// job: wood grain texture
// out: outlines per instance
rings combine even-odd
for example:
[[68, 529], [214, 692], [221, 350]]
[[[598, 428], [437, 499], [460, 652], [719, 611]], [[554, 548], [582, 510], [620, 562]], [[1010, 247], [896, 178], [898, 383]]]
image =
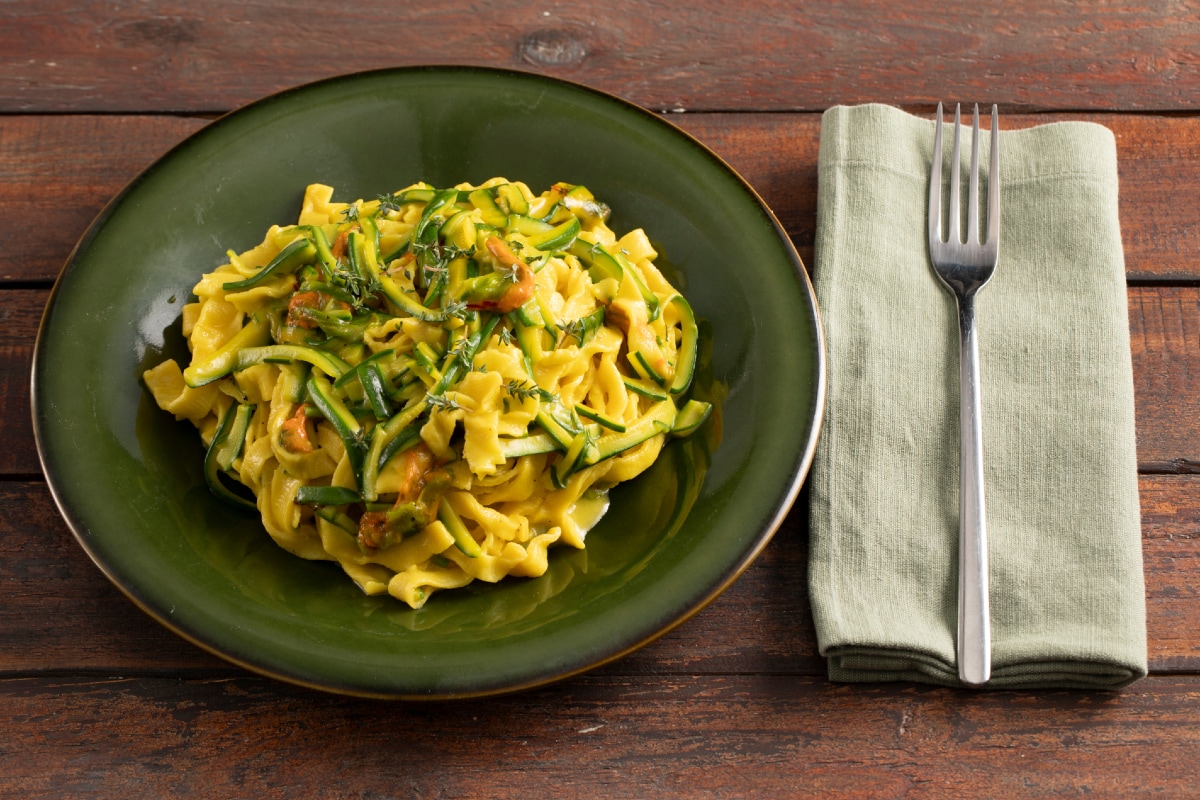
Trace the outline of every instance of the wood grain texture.
[[[166, 674], [187, 676], [243, 673], [169, 633], [123, 597], [88, 559], [59, 516], [43, 483], [0, 482], [0, 506], [25, 510], [18, 516], [0, 516], [0, 643], [0, 676], [85, 673], [91, 675]], [[675, 675], [774, 674], [824, 676], [824, 663], [818, 654], [807, 594], [807, 499], [804, 494], [760, 558], [714, 603], [655, 643], [601, 670], [604, 675]], [[1150, 669], [1157, 674], [1200, 672], [1200, 590], [1193, 577], [1200, 572], [1200, 476], [1152, 476], [1140, 477]]]
[[0, 680], [0, 794], [30, 799], [125, 795], [132, 786], [140, 797], [205, 798], [501, 798], [517, 797], [694, 798], [820, 797], [825, 798], [1193, 796], [1199, 771], [1194, 757], [1200, 744], [1200, 682], [1195, 678], [1150, 678], [1122, 692], [968, 692], [897, 685], [838, 687], [815, 677], [731, 676], [638, 678], [593, 676], [527, 694], [483, 702], [412, 706], [329, 697], [249, 678], [208, 681], [133, 679]]
[[24, 291], [0, 290], [0, 444], [0, 476], [40, 474], [41, 470], [33, 435], [30, 399], [30, 374], [37, 331], [49, 293], [45, 291]]
[[404, 65], [457, 63], [529, 70], [586, 83], [654, 109], [721, 110], [821, 110], [834, 104], [879, 100], [904, 105], [929, 105], [945, 99], [987, 100], [1011, 109], [1194, 110], [1200, 101], [1195, 42], [1200, 34], [1200, 12], [1185, 3], [1108, 4], [1026, 0], [1002, 5], [912, 0], [902, 7], [868, 1], [798, 4], [781, 0], [749, 0], [735, 5], [707, 0], [672, 6], [631, 1], [539, 4], [500, 0], [486, 4], [457, 0], [428, 5], [368, 1], [350, 5], [298, 0], [289, 3], [161, 0], [133, 3], [44, 1], [0, 5], [0, 112], [222, 112], [283, 88], [347, 72]]
[[1200, 631], [1200, 584], [1194, 576], [1200, 575], [1200, 494], [1192, 476], [1164, 476], [1142, 476], [1139, 482], [1142, 519], [1144, 572], [1147, 580], [1148, 654], [1154, 670], [1160, 672], [1200, 672], [1200, 645], [1195, 632]]
[[[0, 121], [0, 213], [7, 218], [53, 218], [55, 225], [23, 226], [0, 250], [0, 281], [50, 281], [58, 274], [80, 237], [107, 202], [159, 156], [207, 123], [205, 119], [173, 117], [67, 115], [62, 116], [14, 116]], [[1194, 202], [1192, 188], [1200, 183], [1200, 118], [1168, 118], [1101, 114], [1058, 114], [1050, 115], [1005, 115], [1003, 125], [1007, 128], [1071, 119], [1091, 121], [1110, 127], [1117, 141], [1120, 175], [1120, 211], [1127, 269], [1130, 281], [1200, 281], [1200, 203]], [[772, 209], [811, 269], [816, 222], [817, 166], [821, 116], [814, 114], [688, 114], [668, 114], [665, 118], [706, 145], [742, 175]], [[401, 176], [394, 183], [407, 183], [417, 177]]]
[[53, 281], [93, 220], [130, 181], [170, 148], [206, 124], [206, 120], [192, 118], [67, 115], [56, 117], [13, 117], [0, 120], [0, 213], [11, 219], [52, 219], [54, 224], [24, 225], [10, 238], [11, 246], [0, 249], [0, 281]]
[[1135, 365], [1135, 403], [1138, 410], [1138, 459], [1144, 470], [1200, 472], [1200, 462], [1192, 455], [1200, 441], [1200, 431], [1192, 426], [1200, 416], [1200, 368], [1194, 365], [1200, 353], [1200, 287], [1131, 287], [1129, 293], [1130, 343]]

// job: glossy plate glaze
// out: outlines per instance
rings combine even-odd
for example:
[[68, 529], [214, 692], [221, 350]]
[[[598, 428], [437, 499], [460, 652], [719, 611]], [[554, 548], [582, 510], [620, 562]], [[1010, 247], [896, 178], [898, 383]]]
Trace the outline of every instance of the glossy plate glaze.
[[[266, 98], [210, 124], [151, 166], [104, 210], [72, 254], [47, 306], [33, 361], [33, 418], [42, 465], [61, 512], [91, 559], [141, 608], [177, 633], [228, 660], [282, 680], [354, 695], [409, 698], [477, 696], [534, 686], [583, 671], [628, 653], [685, 620], [724, 590], [761, 551], [793, 503], [811, 461], [825, 396], [822, 336], [812, 291], [795, 251], [757, 195], [711, 152], [655, 115], [613, 97], [572, 84], [517, 72], [441, 67], [388, 70], [327, 80]], [[556, 549], [546, 576], [439, 593], [420, 611], [387, 597], [366, 597], [332, 564], [301, 561], [275, 546], [255, 517], [225, 507], [208, 494], [201, 475], [202, 447], [194, 428], [157, 409], [139, 380], [141, 372], [168, 356], [187, 359], [178, 316], [200, 274], [259, 241], [270, 224], [294, 222], [307, 183], [330, 183], [338, 200], [368, 199], [422, 179], [441, 186], [499, 176], [526, 182], [538, 192], [557, 180], [584, 184], [613, 207], [612, 228], [644, 227], [704, 323], [708, 354], [694, 391], [718, 400], [720, 411], [694, 438], [673, 442], [649, 472], [613, 492], [611, 511], [588, 537], [586, 550]]]

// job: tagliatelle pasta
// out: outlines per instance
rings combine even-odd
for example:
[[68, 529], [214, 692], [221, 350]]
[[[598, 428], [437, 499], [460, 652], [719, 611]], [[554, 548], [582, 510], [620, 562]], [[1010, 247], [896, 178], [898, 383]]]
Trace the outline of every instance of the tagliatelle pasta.
[[525, 184], [499, 179], [441, 190], [422, 183], [370, 201], [334, 202], [331, 186], [309, 185], [297, 224], [271, 228], [260, 244], [201, 277], [181, 319], [192, 356], [186, 367], [168, 359], [142, 376], [160, 408], [195, 424], [207, 448], [204, 473], [214, 493], [230, 502], [256, 509], [273, 540], [298, 557], [336, 561], [366, 594], [390, 594], [418, 609], [435, 591], [545, 573], [551, 545], [583, 546], [588, 531], [606, 511], [608, 489], [641, 473], [656, 459], [667, 437], [691, 434], [711, 412], [708, 403], [685, 399], [695, 365], [698, 329], [690, 306], [653, 264], [657, 254], [641, 228], [619, 238], [608, 226], [608, 208], [583, 187], [559, 183], [537, 196]]

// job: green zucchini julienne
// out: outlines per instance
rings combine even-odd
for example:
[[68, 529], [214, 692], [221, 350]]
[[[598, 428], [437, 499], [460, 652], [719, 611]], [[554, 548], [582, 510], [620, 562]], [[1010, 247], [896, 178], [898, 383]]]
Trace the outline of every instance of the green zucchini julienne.
[[606, 308], [602, 305], [595, 311], [581, 318], [564, 323], [561, 328], [564, 335], [563, 342], [565, 343], [568, 338], [575, 338], [580, 347], [588, 343], [605, 323]]
[[687, 436], [695, 432], [712, 413], [712, 404], [707, 402], [691, 399], [679, 410], [672, 425], [671, 434], [677, 437]]
[[508, 214], [502, 211], [491, 194], [487, 189], [477, 189], [469, 193], [468, 200], [474, 207], [480, 211], [482, 221], [488, 225], [498, 228], [504, 227], [508, 221]]
[[209, 489], [220, 499], [234, 506], [250, 510], [257, 510], [256, 504], [231, 490], [223, 481], [221, 476], [231, 465], [243, 448], [245, 438], [255, 406], [248, 404], [232, 404], [222, 416], [208, 448], [204, 462], [204, 476]]
[[338, 506], [361, 502], [363, 498], [359, 492], [347, 487], [335, 486], [324, 486], [304, 485], [297, 490], [296, 503], [304, 505], [327, 506]]
[[217, 464], [221, 470], [226, 471], [232, 468], [233, 462], [241, 455], [245, 445], [245, 441], [256, 406], [252, 404], [238, 404], [231, 424], [223, 436], [220, 445], [216, 448], [215, 456]]
[[353, 380], [358, 379], [361, 372], [369, 367], [373, 364], [378, 365], [379, 362], [395, 355], [395, 348], [387, 348], [369, 355], [357, 364], [349, 368], [340, 376], [333, 381], [334, 388], [341, 388]]
[[414, 296], [407, 293], [389, 276], [382, 271], [373, 245], [366, 236], [358, 232], [353, 232], [347, 237], [351, 251], [355, 253], [355, 260], [362, 266], [384, 295], [398, 310], [426, 322], [444, 322], [449, 316], [441, 309], [434, 309], [421, 304]]
[[367, 488], [363, 490], [374, 498], [378, 496], [375, 486], [379, 473], [393, 457], [421, 443], [420, 431], [424, 424], [423, 420], [405, 425], [394, 435], [388, 435], [381, 424], [374, 429], [371, 444], [364, 469], [364, 483]]
[[367, 400], [376, 419], [381, 421], [389, 418], [393, 410], [387, 395], [386, 383], [377, 363], [370, 363], [360, 373], [360, 382]]
[[478, 558], [482, 552], [478, 544], [470, 534], [461, 519], [448, 502], [443, 501], [438, 504], [437, 517], [451, 534], [455, 544], [462, 553], [471, 558]]
[[317, 374], [309, 376], [306, 386], [309, 400], [333, 426], [344, 444], [356, 480], [361, 487], [365, 450], [363, 442], [361, 425], [335, 392], [328, 380]]
[[301, 345], [282, 345], [248, 346], [236, 353], [236, 362], [232, 370], [239, 371], [260, 363], [303, 362], [315, 367], [332, 379], [339, 379], [352, 368], [347, 362], [329, 351]]
[[480, 328], [465, 339], [457, 352], [448, 353], [444, 363], [441, 377], [429, 393], [435, 396], [443, 394], [449, 387], [458, 382], [459, 378], [464, 371], [469, 371], [477, 354], [484, 343], [488, 340], [499, 321], [499, 316], [489, 314], [481, 324]]
[[467, 250], [474, 246], [476, 239], [476, 230], [474, 225], [469, 224], [469, 218], [472, 212], [465, 209], [461, 209], [450, 216], [439, 229], [439, 235], [444, 242], [460, 249]]
[[[552, 467], [551, 478], [560, 489], [572, 473], [617, 455], [657, 435], [671, 432], [678, 413], [672, 399], [665, 399], [656, 403], [641, 417], [622, 431], [596, 436], [596, 430], [586, 430], [575, 434], [564, 450], [564, 458]], [[538, 422], [542, 423], [543, 419], [539, 413]]]
[[523, 215], [528, 213], [529, 207], [528, 201], [520, 188], [513, 184], [501, 184], [495, 188], [497, 200], [508, 206], [508, 210], [510, 214], [519, 214]]
[[638, 378], [627, 376], [622, 376], [623, 383], [627, 389], [635, 393], [653, 400], [658, 401], [665, 400], [669, 396], [668, 392], [653, 383]]
[[511, 213], [503, 227], [507, 232], [520, 234], [529, 238], [544, 235], [556, 227], [542, 220], [530, 217], [523, 213]]
[[557, 226], [529, 238], [530, 245], [543, 252], [551, 252], [565, 250], [573, 244], [581, 230], [579, 218], [573, 217], [571, 219]]
[[289, 361], [291, 362], [278, 364], [280, 371], [280, 379], [283, 383], [282, 394], [282, 399], [290, 403], [303, 403], [305, 396], [305, 386], [311, 366], [305, 362]]
[[593, 457], [594, 445], [589, 431], [582, 430], [576, 433], [560, 459], [551, 466], [551, 476], [553, 484], [558, 488], [564, 488], [570, 475], [574, 473], [579, 465], [586, 463], [589, 457]]
[[619, 284], [624, 274], [628, 272], [647, 306], [649, 321], [656, 320], [660, 312], [660, 304], [658, 298], [645, 283], [640, 274], [621, 253], [611, 251], [602, 245], [577, 238], [574, 243], [568, 248], [568, 252], [577, 257], [585, 265], [593, 283], [599, 283], [606, 279], [613, 279]]
[[373, 429], [364, 459], [359, 483], [364, 497], [369, 502], [374, 502], [377, 498], [376, 483], [379, 473], [394, 454], [416, 443], [414, 436], [419, 437], [420, 424], [416, 421], [428, 408], [428, 400], [423, 397], [385, 422], [376, 425]]
[[595, 441], [594, 457], [586, 462], [590, 466], [631, 448], [661, 433], [670, 432], [677, 414], [673, 400], [668, 399], [656, 403], [640, 418], [634, 424], [627, 426], [626, 432], [607, 434], [600, 437]]
[[580, 417], [585, 418], [597, 423], [601, 426], [610, 430], [620, 433], [625, 432], [627, 428], [625, 424], [612, 419], [582, 404], [576, 404], [573, 409]]
[[557, 444], [559, 449], [565, 452], [570, 446], [578, 432], [578, 427], [563, 421], [553, 410], [550, 404], [540, 404], [535, 417], [537, 423]]
[[672, 395], [680, 395], [690, 386], [695, 370], [698, 348], [698, 327], [692, 307], [681, 294], [673, 294], [664, 305], [674, 306], [680, 314], [681, 336], [676, 349], [676, 360], [674, 377], [668, 389]]
[[588, 224], [589, 228], [607, 220], [610, 215], [610, 208], [605, 204], [595, 200], [594, 195], [584, 186], [578, 185], [571, 188], [563, 197], [562, 204], [572, 212], [578, 219]]
[[338, 266], [337, 260], [333, 253], [327, 236], [320, 226], [313, 225], [308, 227], [309, 235], [315, 248], [318, 262], [323, 266], [325, 271], [323, 278], [327, 279], [336, 273]]
[[227, 292], [238, 292], [258, 286], [268, 278], [278, 274], [290, 274], [303, 265], [312, 263], [318, 254], [318, 249], [307, 237], [300, 237], [286, 246], [264, 267], [256, 274], [245, 279], [222, 284], [222, 289]]
[[314, 510], [315, 515], [336, 526], [346, 532], [357, 537], [358, 529], [358, 525], [353, 519], [343, 512], [331, 506], [317, 506]]
[[268, 321], [251, 318], [242, 329], [224, 345], [199, 363], [192, 363], [183, 372], [184, 381], [190, 388], [196, 388], [228, 375], [235, 367], [244, 348], [258, 347], [270, 341], [270, 325]]
[[516, 458], [555, 451], [559, 449], [559, 445], [549, 433], [544, 431], [521, 437], [508, 439], [500, 438], [500, 452], [506, 458]]

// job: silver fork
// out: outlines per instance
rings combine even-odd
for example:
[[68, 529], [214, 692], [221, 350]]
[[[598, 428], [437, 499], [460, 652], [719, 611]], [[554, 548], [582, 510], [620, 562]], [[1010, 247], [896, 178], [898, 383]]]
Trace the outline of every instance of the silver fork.
[[965, 684], [977, 686], [989, 681], [991, 668], [991, 640], [988, 586], [988, 560], [984, 492], [978, 357], [974, 305], [975, 295], [992, 277], [998, 258], [1000, 204], [998, 117], [996, 105], [992, 109], [986, 240], [979, 239], [979, 105], [975, 105], [969, 182], [966, 241], [961, 239], [960, 180], [960, 108], [956, 106], [949, 194], [948, 237], [943, 238], [942, 209], [942, 106], [939, 102], [929, 192], [928, 214], [930, 259], [936, 274], [957, 300], [960, 334], [960, 503], [957, 659], [959, 678]]

